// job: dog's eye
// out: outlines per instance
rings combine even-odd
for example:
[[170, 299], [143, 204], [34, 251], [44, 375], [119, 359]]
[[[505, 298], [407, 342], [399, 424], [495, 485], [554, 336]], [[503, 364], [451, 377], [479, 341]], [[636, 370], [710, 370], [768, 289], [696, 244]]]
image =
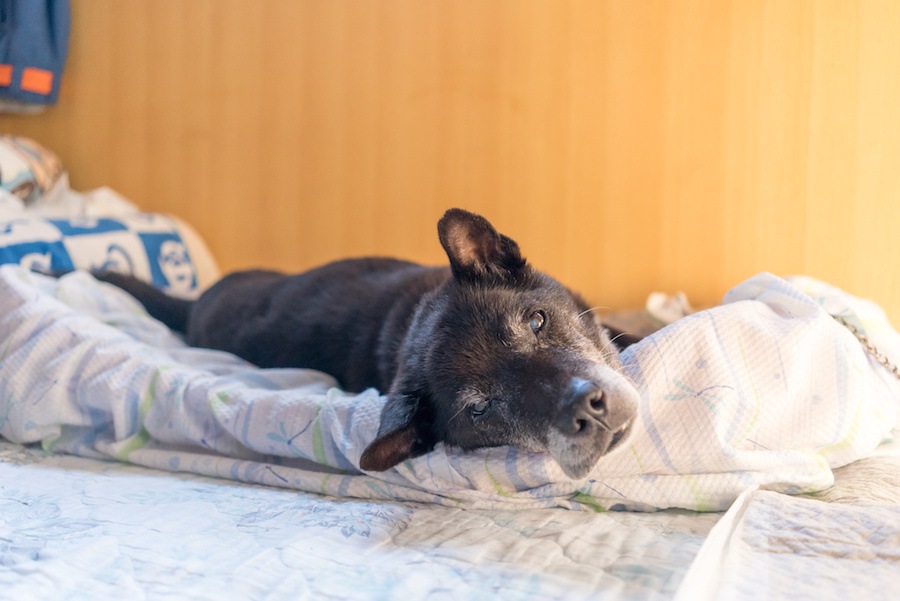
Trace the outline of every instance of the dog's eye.
[[489, 409], [491, 405], [491, 399], [486, 399], [470, 406], [470, 412], [473, 417], [477, 418], [482, 416], [486, 414]]
[[539, 333], [543, 328], [545, 324], [546, 320], [546, 314], [542, 311], [536, 311], [532, 313], [529, 319], [529, 324], [532, 330], [535, 334]]

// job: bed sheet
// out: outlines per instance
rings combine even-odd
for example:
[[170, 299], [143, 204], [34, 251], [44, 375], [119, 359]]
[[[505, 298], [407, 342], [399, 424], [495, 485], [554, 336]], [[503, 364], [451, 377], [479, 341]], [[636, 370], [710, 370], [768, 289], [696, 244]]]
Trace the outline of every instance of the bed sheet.
[[174, 474], [113, 462], [50, 454], [0, 440], [0, 595], [6, 598], [103, 599], [375, 599], [522, 600], [587, 599], [610, 600], [672, 598], [690, 564], [720, 514], [699, 514], [677, 510], [646, 514], [573, 512], [559, 509], [505, 511], [467, 510], [407, 502], [344, 500], [187, 474]]

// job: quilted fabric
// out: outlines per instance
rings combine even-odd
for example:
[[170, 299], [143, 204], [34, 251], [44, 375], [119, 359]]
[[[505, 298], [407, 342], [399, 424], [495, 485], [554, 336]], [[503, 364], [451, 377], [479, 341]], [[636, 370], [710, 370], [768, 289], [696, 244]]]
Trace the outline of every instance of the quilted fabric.
[[900, 571], [900, 507], [896, 503], [887, 505], [850, 506], [790, 497], [767, 491], [747, 491], [714, 528], [691, 567], [676, 597], [676, 601], [722, 601], [762, 599], [894, 599]]
[[114, 462], [45, 453], [0, 440], [0, 588], [3, 599], [130, 600], [347, 600], [512, 601], [662, 601], [671, 598], [718, 515], [677, 512], [593, 514], [561, 510], [471, 511], [428, 504], [393, 501], [340, 500], [302, 492], [233, 483], [187, 474], [171, 474]]

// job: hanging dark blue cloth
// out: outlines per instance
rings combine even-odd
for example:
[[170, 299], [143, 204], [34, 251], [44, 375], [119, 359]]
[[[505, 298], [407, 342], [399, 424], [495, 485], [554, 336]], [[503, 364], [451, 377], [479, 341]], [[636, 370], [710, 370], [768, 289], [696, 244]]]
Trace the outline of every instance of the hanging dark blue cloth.
[[60, 81], [67, 54], [70, 22], [69, 0], [0, 0], [0, 99], [29, 104], [53, 104], [57, 99]]

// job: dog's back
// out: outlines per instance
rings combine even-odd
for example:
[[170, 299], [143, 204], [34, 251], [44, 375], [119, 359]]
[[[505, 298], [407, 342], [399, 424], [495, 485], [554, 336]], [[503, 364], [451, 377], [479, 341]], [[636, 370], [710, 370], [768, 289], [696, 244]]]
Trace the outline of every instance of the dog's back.
[[150, 314], [172, 328], [185, 333], [189, 345], [232, 352], [261, 367], [304, 367], [324, 371], [334, 376], [345, 390], [357, 392], [369, 387], [389, 388], [396, 369], [396, 355], [416, 307], [423, 295], [437, 288], [450, 277], [449, 269], [427, 267], [404, 261], [382, 258], [364, 258], [337, 261], [297, 275], [261, 270], [242, 271], [225, 276], [194, 302], [175, 299], [152, 287], [127, 276], [112, 273], [98, 274], [100, 278], [126, 290], [141, 301]]
[[[415, 308], [422, 296], [449, 278], [449, 270], [429, 267], [392, 259], [366, 258], [338, 261], [294, 276], [268, 271], [249, 271], [228, 275], [208, 290], [192, 307], [188, 322], [187, 341], [190, 345], [225, 350], [234, 353], [262, 367], [307, 367], [331, 373], [347, 391], [360, 391], [368, 387], [389, 388], [395, 371], [395, 355]], [[377, 349], [376, 361], [372, 360], [373, 349]]]

